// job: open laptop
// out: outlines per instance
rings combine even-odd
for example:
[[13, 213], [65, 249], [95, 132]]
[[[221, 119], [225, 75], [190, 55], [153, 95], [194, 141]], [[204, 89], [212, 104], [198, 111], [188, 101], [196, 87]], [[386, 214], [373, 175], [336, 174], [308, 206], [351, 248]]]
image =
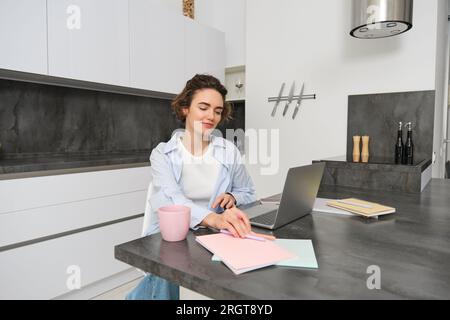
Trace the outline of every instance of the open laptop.
[[251, 224], [255, 226], [273, 230], [302, 217], [308, 214], [312, 211], [324, 170], [325, 163], [321, 162], [315, 164], [292, 168], [289, 169], [279, 204], [275, 203], [264, 203], [260, 200], [246, 205], [239, 206], [238, 208], [244, 211], [250, 218]]

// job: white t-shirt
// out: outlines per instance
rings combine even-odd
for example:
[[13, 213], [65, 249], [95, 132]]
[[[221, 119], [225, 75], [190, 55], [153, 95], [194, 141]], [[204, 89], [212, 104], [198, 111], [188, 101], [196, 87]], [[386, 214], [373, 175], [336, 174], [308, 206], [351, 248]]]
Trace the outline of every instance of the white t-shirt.
[[206, 151], [200, 156], [195, 156], [190, 153], [183, 144], [180, 137], [178, 141], [179, 147], [183, 161], [181, 177], [180, 179], [182, 188], [185, 196], [199, 206], [208, 207], [211, 196], [212, 197], [217, 181], [221, 165], [213, 156], [213, 145], [210, 143]]

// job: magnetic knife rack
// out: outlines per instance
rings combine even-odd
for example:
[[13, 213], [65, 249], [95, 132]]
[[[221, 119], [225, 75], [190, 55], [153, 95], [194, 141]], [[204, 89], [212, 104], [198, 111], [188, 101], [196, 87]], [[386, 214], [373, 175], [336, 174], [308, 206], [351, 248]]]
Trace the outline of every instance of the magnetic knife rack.
[[[302, 96], [301, 100], [305, 100], [316, 99], [316, 94], [309, 94], [307, 95], [302, 95]], [[269, 97], [268, 100], [268, 102], [274, 102], [278, 101], [278, 97]], [[281, 96], [279, 102], [290, 100], [288, 96]], [[299, 95], [294, 95], [292, 98], [292, 102], [294, 102], [294, 100], [298, 100], [299, 99]]]

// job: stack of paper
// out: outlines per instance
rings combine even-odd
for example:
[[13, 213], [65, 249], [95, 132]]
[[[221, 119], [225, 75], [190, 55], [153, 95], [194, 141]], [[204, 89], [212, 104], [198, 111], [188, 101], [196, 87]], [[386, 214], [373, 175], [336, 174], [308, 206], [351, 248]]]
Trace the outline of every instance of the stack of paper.
[[334, 200], [327, 202], [327, 205], [333, 207], [348, 211], [354, 213], [367, 217], [372, 217], [392, 213], [396, 211], [395, 208], [386, 206], [376, 203], [361, 200], [353, 198], [347, 198], [349, 199]]
[[[276, 263], [277, 266], [288, 267], [313, 268], [317, 270], [318, 264], [315, 255], [313, 246], [311, 240], [307, 239], [276, 239], [275, 243], [281, 247], [297, 255], [296, 257]], [[222, 261], [217, 255], [213, 255], [212, 260], [215, 261]]]
[[226, 234], [221, 233], [202, 236], [197, 236], [195, 240], [211, 252], [219, 257], [224, 263], [228, 267], [236, 274], [240, 274], [246, 272], [267, 266], [273, 265], [283, 260], [295, 258], [295, 254], [281, 247], [274, 242], [269, 240], [265, 241], [259, 241], [251, 239], [237, 238]]

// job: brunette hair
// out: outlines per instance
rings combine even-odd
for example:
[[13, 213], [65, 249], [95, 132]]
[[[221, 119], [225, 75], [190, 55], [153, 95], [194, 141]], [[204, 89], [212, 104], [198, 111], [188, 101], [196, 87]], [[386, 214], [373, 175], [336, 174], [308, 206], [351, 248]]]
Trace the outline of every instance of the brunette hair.
[[210, 75], [204, 74], [196, 74], [192, 79], [188, 80], [184, 88], [181, 93], [177, 95], [173, 101], [172, 100], [171, 106], [178, 120], [185, 122], [186, 118], [182, 110], [190, 107], [192, 101], [195, 94], [198, 90], [207, 89], [213, 89], [220, 93], [223, 99], [223, 103], [224, 103], [220, 121], [219, 124], [232, 118], [232, 107], [230, 103], [226, 101], [227, 89], [222, 85], [218, 79]]

